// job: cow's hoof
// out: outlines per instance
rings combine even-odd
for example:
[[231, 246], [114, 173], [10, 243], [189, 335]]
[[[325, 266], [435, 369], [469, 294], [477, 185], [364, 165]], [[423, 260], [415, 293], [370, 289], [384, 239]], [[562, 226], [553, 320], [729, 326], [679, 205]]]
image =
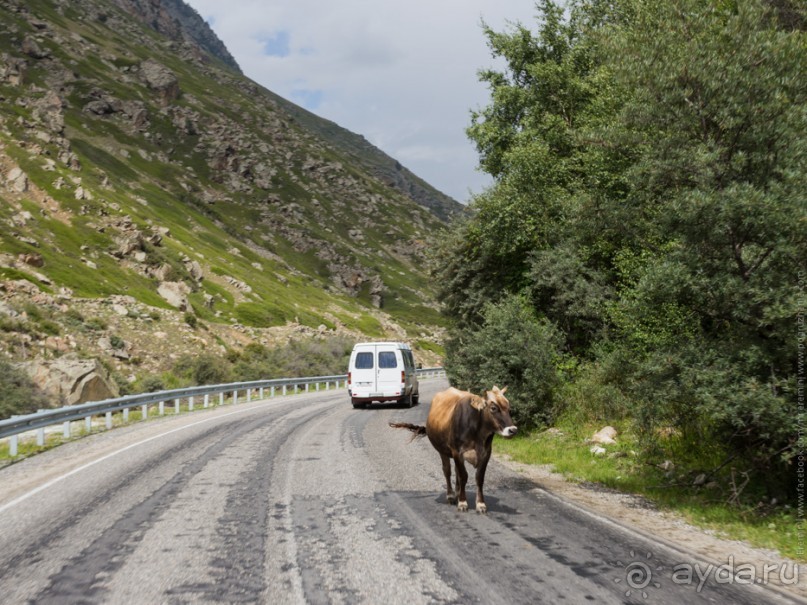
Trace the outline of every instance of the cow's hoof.
[[448, 504], [457, 504], [457, 498], [455, 495], [451, 494], [447, 496], [447, 500]]
[[458, 511], [461, 512], [467, 512], [468, 510], [468, 505], [466, 501], [460, 501], [458, 504]]
[[476, 512], [482, 514], [486, 514], [487, 512], [487, 508], [485, 503], [477, 503], [476, 508]]

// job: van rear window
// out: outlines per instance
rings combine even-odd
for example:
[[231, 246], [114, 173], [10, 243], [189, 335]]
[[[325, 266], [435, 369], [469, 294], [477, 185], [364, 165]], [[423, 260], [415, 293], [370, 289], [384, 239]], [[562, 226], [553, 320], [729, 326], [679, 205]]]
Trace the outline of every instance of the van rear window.
[[373, 354], [370, 352], [359, 352], [356, 357], [355, 364], [356, 369], [373, 369]]
[[397, 363], [396, 356], [394, 352], [385, 352], [381, 351], [383, 352], [379, 352], [379, 368], [386, 369], [397, 368]]

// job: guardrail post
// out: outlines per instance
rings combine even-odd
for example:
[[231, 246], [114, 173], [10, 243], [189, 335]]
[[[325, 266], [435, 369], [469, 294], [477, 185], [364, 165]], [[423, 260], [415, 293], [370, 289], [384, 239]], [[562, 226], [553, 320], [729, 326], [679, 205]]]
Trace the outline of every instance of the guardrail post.
[[16, 457], [18, 454], [18, 435], [15, 434], [10, 437], [9, 448], [9, 453], [11, 457]]
[[164, 415], [165, 411], [164, 407], [165, 402], [164, 401], [160, 401], [159, 404], [159, 415]]
[[238, 396], [238, 391], [237, 389], [233, 391], [233, 404], [237, 404]]
[[142, 405], [141, 408], [141, 415], [143, 420], [147, 419], [148, 415], [148, 405]]
[[275, 386], [271, 386], [270, 389], [270, 398], [273, 398], [275, 395]]
[[113, 412], [109, 411], [105, 413], [106, 426], [107, 430], [111, 429], [112, 427], [112, 413]]
[[129, 408], [124, 408], [123, 411], [123, 422], [126, 423], [129, 421]]
[[194, 397], [190, 395], [188, 403], [189, 407], [189, 411], [193, 411], [194, 407]]
[[247, 403], [251, 402], [252, 398], [252, 390], [251, 388], [247, 388], [246, 397], [246, 401]]
[[282, 390], [282, 394], [285, 396], [287, 393], [287, 386], [288, 385], [284, 384]]
[[63, 424], [63, 437], [66, 438], [70, 438], [70, 432], [71, 434], [70, 427], [70, 421], [65, 421]]
[[205, 394], [204, 397], [203, 406], [204, 408], [208, 408], [209, 406], [209, 394]]
[[264, 387], [260, 387], [259, 392], [259, 397], [261, 400], [264, 399]]
[[219, 393], [219, 405], [224, 405], [224, 393], [223, 391]]
[[308, 383], [306, 383], [305, 386], [305, 392], [308, 393], [309, 391], [310, 384]]
[[[44, 427], [37, 429], [37, 441], [36, 441], [38, 446], [43, 446], [44, 444]], [[45, 410], [41, 409], [37, 409], [37, 413], [41, 413]]]

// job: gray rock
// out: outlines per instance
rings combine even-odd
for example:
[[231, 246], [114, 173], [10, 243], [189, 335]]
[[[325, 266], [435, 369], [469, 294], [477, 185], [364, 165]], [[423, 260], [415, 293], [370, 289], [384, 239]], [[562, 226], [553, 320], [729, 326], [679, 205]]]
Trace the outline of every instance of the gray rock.
[[36, 39], [30, 36], [26, 36], [23, 40], [21, 47], [21, 51], [28, 56], [35, 59], [42, 59], [48, 57], [49, 53], [41, 48]]
[[18, 167], [14, 167], [6, 174], [6, 180], [10, 189], [16, 192], [23, 193], [28, 190], [28, 177], [22, 169]]
[[172, 306], [182, 311], [187, 311], [190, 307], [187, 296], [190, 292], [188, 285], [183, 282], [162, 282], [158, 288], [158, 294]]
[[118, 387], [110, 378], [107, 372], [97, 359], [80, 359], [72, 354], [53, 360], [27, 362], [20, 365], [28, 374], [36, 385], [51, 398], [56, 406], [69, 405], [118, 397], [119, 393]]
[[168, 105], [172, 101], [178, 98], [180, 93], [179, 81], [174, 73], [169, 69], [151, 58], [140, 64], [140, 73], [143, 80], [150, 89], [158, 92], [160, 101], [164, 105]]

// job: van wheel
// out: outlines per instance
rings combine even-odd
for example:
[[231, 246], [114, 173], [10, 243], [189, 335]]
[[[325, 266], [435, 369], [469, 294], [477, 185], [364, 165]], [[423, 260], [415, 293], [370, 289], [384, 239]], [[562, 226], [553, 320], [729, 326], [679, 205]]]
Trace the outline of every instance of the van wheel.
[[351, 401], [353, 408], [358, 409], [365, 407], [365, 404], [361, 403], [354, 399], [351, 399]]
[[419, 403], [419, 393], [415, 393], [412, 397], [412, 404], [413, 406], [417, 406]]
[[405, 406], [410, 408], [414, 405], [413, 401], [414, 401], [412, 394], [406, 396], [400, 400], [401, 404]]

